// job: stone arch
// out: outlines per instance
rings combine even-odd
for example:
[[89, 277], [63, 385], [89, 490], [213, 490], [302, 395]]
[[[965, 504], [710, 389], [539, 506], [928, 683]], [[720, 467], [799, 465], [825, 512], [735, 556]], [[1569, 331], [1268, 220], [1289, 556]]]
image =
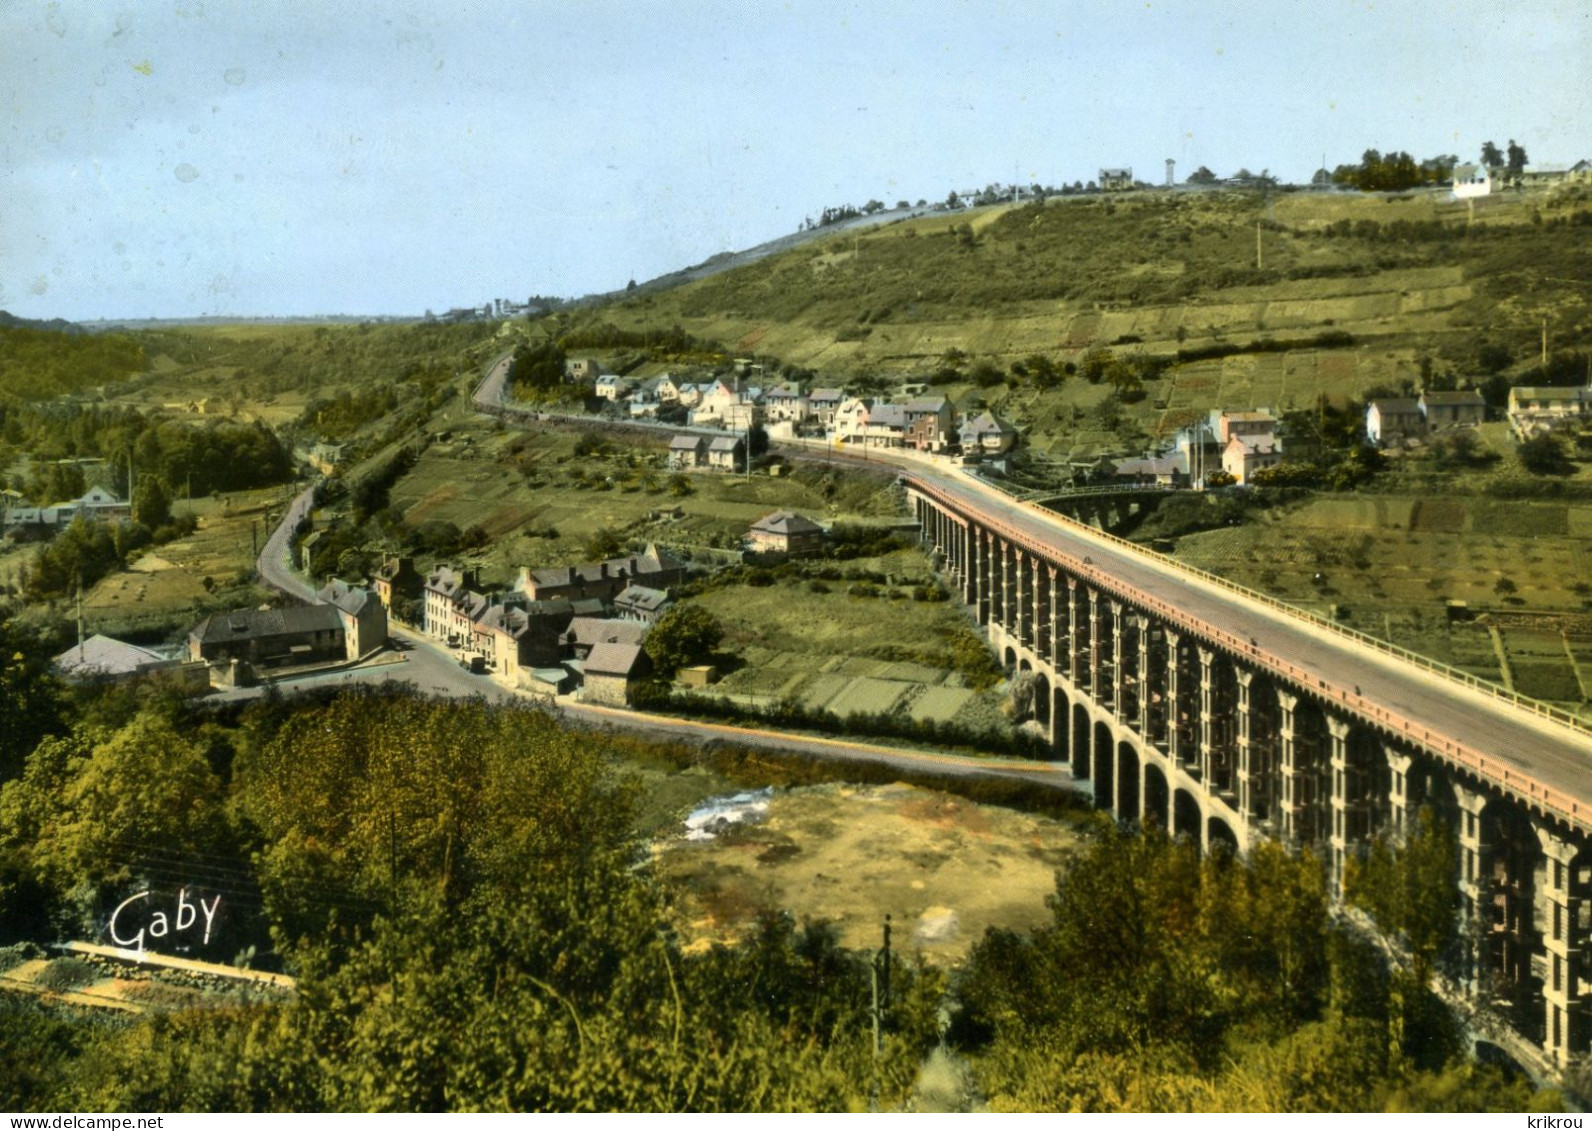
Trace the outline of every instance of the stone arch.
[[1224, 851], [1231, 855], [1236, 855], [1239, 850], [1239, 842], [1234, 832], [1225, 819], [1218, 816], [1210, 816], [1206, 822], [1206, 842], [1212, 852]]
[[1111, 811], [1114, 806], [1114, 785], [1113, 762], [1114, 743], [1109, 726], [1102, 721], [1094, 724], [1094, 740], [1091, 761], [1095, 803], [1097, 807]]
[[1146, 761], [1144, 766], [1143, 813], [1142, 823], [1147, 827], [1152, 824], [1163, 829], [1169, 828], [1170, 814], [1170, 788], [1165, 774], [1160, 766], [1153, 761]]
[[1018, 670], [1021, 672], [1028, 672], [1032, 670], [1032, 666], [1027, 658], [1021, 658], [1018, 663]]
[[1051, 720], [1051, 730], [1052, 744], [1060, 760], [1066, 761], [1070, 759], [1071, 738], [1070, 729], [1071, 709], [1068, 697], [1060, 685], [1052, 688]]
[[[1048, 678], [1042, 671], [1035, 675], [1033, 691], [1033, 707], [1035, 720], [1039, 725], [1048, 728], [1051, 720], [1051, 690]], [[1025, 661], [1025, 670], [1027, 666]]]
[[1017, 655], [1015, 651], [1011, 646], [1005, 648], [1003, 659], [1003, 665], [1008, 672], [1015, 670], [1017, 663]]
[[1089, 717], [1086, 706], [1081, 701], [1072, 706], [1072, 731], [1070, 745], [1071, 766], [1074, 777], [1080, 779], [1090, 778], [1091, 770]]
[[1186, 789], [1174, 790], [1172, 810], [1173, 823], [1171, 831], [1174, 836], [1189, 836], [1200, 844], [1203, 831], [1203, 819], [1197, 798]]
[[1138, 820], [1140, 813], [1139, 781], [1140, 760], [1137, 750], [1131, 742], [1124, 740], [1117, 742], [1116, 770], [1116, 814], [1119, 820]]

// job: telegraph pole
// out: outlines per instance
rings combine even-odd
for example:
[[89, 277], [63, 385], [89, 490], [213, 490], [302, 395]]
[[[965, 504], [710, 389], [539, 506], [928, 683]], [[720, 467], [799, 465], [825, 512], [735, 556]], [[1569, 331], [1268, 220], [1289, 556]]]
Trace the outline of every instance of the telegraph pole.
[[871, 1010], [874, 1050], [875, 1058], [882, 1056], [882, 1031], [883, 1021], [889, 1007], [890, 986], [891, 932], [891, 916], [886, 914], [883, 929], [883, 946], [876, 952], [872, 965], [872, 1006]]

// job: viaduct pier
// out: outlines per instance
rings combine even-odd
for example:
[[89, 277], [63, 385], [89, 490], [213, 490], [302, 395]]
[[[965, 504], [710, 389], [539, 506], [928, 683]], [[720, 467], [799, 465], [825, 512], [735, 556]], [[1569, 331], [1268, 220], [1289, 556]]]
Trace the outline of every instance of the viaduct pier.
[[1207, 848], [1220, 841], [1243, 853], [1261, 837], [1312, 849], [1326, 859], [1334, 894], [1340, 898], [1347, 859], [1377, 834], [1401, 835], [1421, 806], [1430, 806], [1456, 830], [1460, 847], [1453, 874], [1466, 926], [1466, 990], [1504, 1004], [1517, 1030], [1560, 1067], [1592, 1050], [1592, 735], [1569, 719], [1457, 672], [1451, 672], [1180, 567], [1082, 525], [933, 470], [903, 469], [908, 499], [941, 574], [973, 611], [1009, 670], [1033, 673], [1036, 720], [1077, 779], [1089, 781], [1097, 805], [1122, 819], [1156, 823]]

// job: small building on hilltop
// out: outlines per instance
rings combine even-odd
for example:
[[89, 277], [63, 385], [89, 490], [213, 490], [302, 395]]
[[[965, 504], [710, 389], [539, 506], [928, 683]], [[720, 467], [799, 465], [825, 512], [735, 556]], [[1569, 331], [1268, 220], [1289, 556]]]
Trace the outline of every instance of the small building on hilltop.
[[1100, 168], [1097, 183], [1100, 191], [1116, 191], [1133, 189], [1135, 185], [1133, 174], [1131, 167], [1122, 167], [1118, 168]]
[[1490, 195], [1495, 185], [1495, 171], [1483, 165], [1465, 163], [1455, 165], [1452, 174], [1452, 191], [1455, 199], [1469, 199]]
[[759, 553], [776, 553], [794, 557], [810, 556], [822, 553], [827, 545], [828, 535], [824, 527], [800, 514], [789, 511], [778, 511], [763, 517], [751, 526], [748, 537], [749, 549]]

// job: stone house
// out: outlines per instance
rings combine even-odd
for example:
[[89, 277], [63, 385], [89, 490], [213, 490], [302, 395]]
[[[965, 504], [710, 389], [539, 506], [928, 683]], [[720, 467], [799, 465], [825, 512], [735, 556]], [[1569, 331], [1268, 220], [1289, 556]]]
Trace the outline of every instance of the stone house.
[[764, 398], [764, 407], [766, 418], [770, 423], [801, 423], [808, 417], [808, 398], [798, 384], [787, 384], [772, 388]]
[[625, 378], [617, 375], [607, 374], [597, 378], [594, 387], [594, 393], [597, 397], [613, 402], [617, 402], [629, 392], [630, 382]]
[[241, 609], [208, 617], [189, 632], [188, 659], [222, 667], [235, 660], [264, 668], [343, 662], [349, 652], [344, 621], [339, 609], [326, 603], [277, 609]]
[[1472, 391], [1452, 391], [1448, 392], [1424, 392], [1419, 400], [1419, 406], [1429, 429], [1435, 429], [1460, 425], [1480, 424], [1485, 420], [1486, 402], [1479, 393]]
[[1365, 429], [1368, 442], [1381, 447], [1407, 438], [1424, 436], [1427, 422], [1420, 405], [1416, 400], [1408, 398], [1373, 399], [1367, 407]]
[[834, 431], [836, 415], [840, 405], [846, 400], [843, 391], [837, 388], [821, 388], [812, 390], [808, 395], [807, 402], [809, 418], [817, 422], [825, 432]]
[[900, 447], [904, 445], [907, 428], [907, 417], [904, 405], [890, 402], [876, 402], [869, 408], [864, 433], [864, 444], [871, 447]]
[[637, 644], [603, 642], [594, 648], [584, 664], [581, 701], [623, 708], [627, 705], [632, 686], [651, 672], [651, 663], [644, 650]]
[[746, 470], [747, 464], [746, 444], [743, 435], [730, 435], [713, 438], [707, 446], [707, 466], [712, 469], [733, 472]]
[[705, 465], [706, 461], [707, 438], [700, 435], [680, 434], [672, 437], [668, 451], [668, 465], [673, 470], [690, 470]]
[[919, 451], [942, 452], [950, 445], [953, 415], [951, 403], [943, 396], [913, 399], [905, 403], [906, 428], [904, 438], [905, 445]]
[[375, 572], [371, 586], [390, 617], [396, 617], [406, 603], [421, 598], [425, 590], [426, 578], [414, 568], [413, 559], [406, 556], [387, 557]]
[[960, 441], [964, 454], [980, 454], [991, 456], [1003, 454], [1011, 449], [1016, 443], [1018, 436], [1017, 430], [988, 410], [964, 422], [959, 433]]
[[794, 557], [809, 556], [822, 553], [827, 545], [828, 535], [824, 527], [802, 515], [789, 511], [778, 511], [760, 518], [750, 529], [748, 539], [750, 550], [761, 553], [778, 553]]
[[385, 645], [388, 639], [387, 610], [373, 590], [333, 578], [317, 594], [317, 599], [336, 608], [343, 625], [346, 659], [355, 660]]
[[467, 611], [473, 597], [480, 597], [474, 592], [479, 582], [474, 569], [458, 569], [438, 564], [425, 579], [423, 590], [424, 600], [424, 631], [435, 638], [444, 639], [453, 636], [468, 635], [472, 621]]
[[650, 625], [632, 620], [575, 616], [561, 635], [565, 658], [584, 662], [596, 647], [603, 644], [619, 643], [639, 646], [644, 640]]
[[1239, 485], [1247, 485], [1255, 472], [1281, 463], [1282, 457], [1280, 445], [1272, 435], [1232, 435], [1222, 451], [1222, 469], [1232, 476]]
[[533, 568], [522, 568], [515, 588], [533, 600], [540, 601], [558, 598], [571, 600], [596, 599], [608, 603], [630, 584], [643, 584], [653, 588], [666, 588], [679, 584], [685, 577], [684, 566], [652, 543], [640, 554], [576, 566]]
[[616, 616], [651, 624], [673, 603], [667, 590], [632, 584], [628, 586], [614, 598], [613, 607]]

